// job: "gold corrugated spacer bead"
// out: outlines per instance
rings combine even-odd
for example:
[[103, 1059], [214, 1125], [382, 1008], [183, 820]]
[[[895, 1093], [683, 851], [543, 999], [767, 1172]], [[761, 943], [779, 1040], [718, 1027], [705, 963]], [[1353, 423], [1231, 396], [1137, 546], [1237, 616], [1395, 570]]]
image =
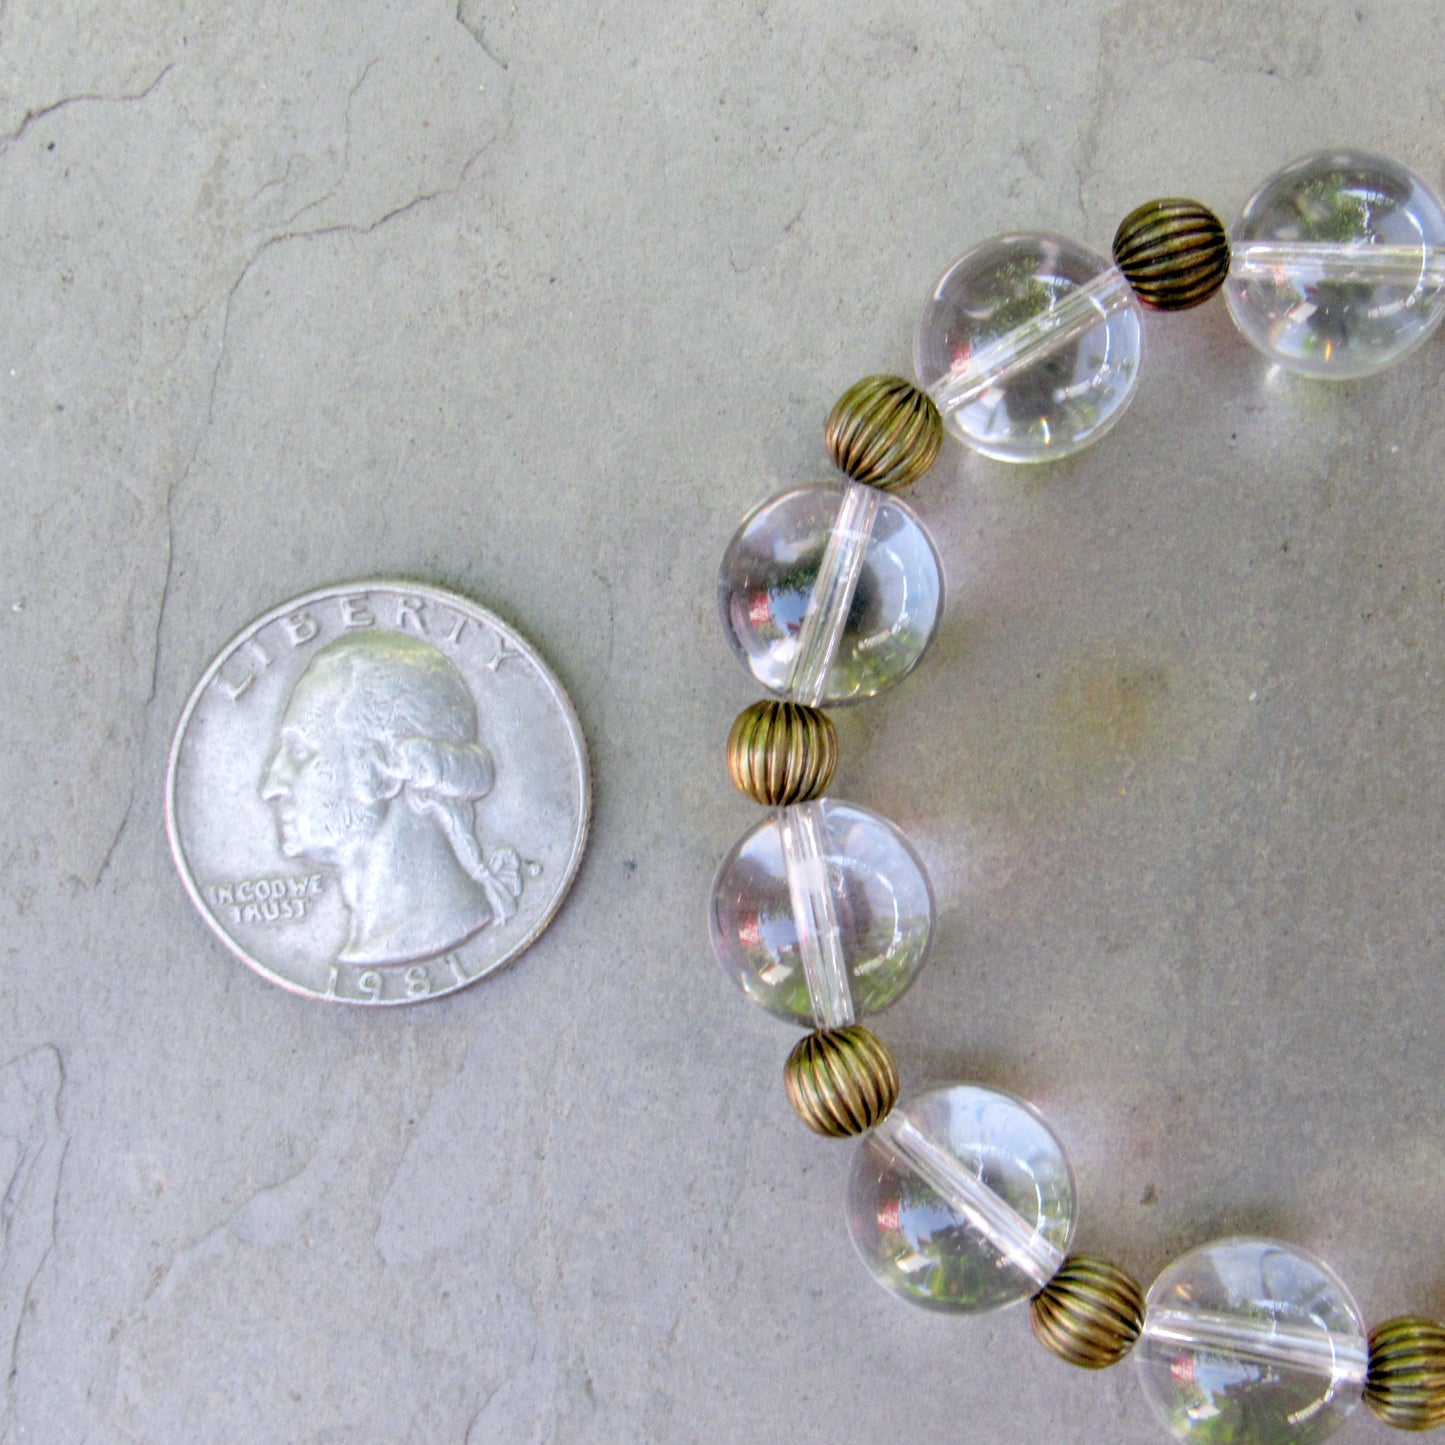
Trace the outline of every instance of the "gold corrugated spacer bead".
[[943, 422], [933, 399], [909, 381], [895, 376], [869, 376], [852, 385], [836, 402], [826, 422], [826, 445], [834, 464], [854, 480], [889, 491], [898, 491], [918, 480], [934, 462], [943, 441]]
[[1126, 1271], [1104, 1260], [1086, 1255], [1069, 1255], [1049, 1283], [1031, 1299], [1032, 1328], [1039, 1341], [1066, 1362], [1092, 1370], [1116, 1364], [1126, 1356], [1142, 1332], [1145, 1302], [1139, 1285]]
[[767, 806], [784, 806], [806, 801], [824, 793], [834, 774], [839, 754], [836, 729], [825, 713], [815, 707], [776, 700], [761, 700], [740, 712], [730, 731], [726, 748], [728, 772], [735, 786], [749, 798]]
[[1216, 214], [1197, 202], [1179, 197], [1151, 201], [1135, 209], [1121, 222], [1113, 242], [1113, 257], [1143, 305], [1160, 310], [1181, 310], [1203, 303], [1221, 287], [1229, 270], [1230, 254], [1226, 230]]
[[885, 1119], [898, 1099], [899, 1079], [894, 1059], [880, 1040], [866, 1027], [856, 1024], [838, 1029], [814, 1031], [800, 1040], [790, 1053], [785, 1065], [785, 1085], [790, 1103], [802, 1121], [819, 1134], [839, 1139], [864, 1133]]
[[1373, 1412], [1386, 1423], [1405, 1430], [1422, 1431], [1445, 1425], [1445, 1325], [1425, 1318], [1406, 1316], [1394, 1318], [1374, 1328], [1369, 1335], [1369, 1362], [1364, 1397]]

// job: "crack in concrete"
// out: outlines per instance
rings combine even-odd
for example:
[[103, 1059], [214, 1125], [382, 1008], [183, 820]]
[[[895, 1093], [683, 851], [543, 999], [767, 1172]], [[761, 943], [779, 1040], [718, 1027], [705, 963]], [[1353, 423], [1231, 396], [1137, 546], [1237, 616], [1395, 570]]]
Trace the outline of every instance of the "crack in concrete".
[[127, 797], [127, 801], [122, 818], [90, 883], [92, 891], [99, 887], [109, 869], [119, 844], [129, 822], [133, 811], [136, 793], [136, 783], [132, 781]]
[[480, 4], [475, 0], [457, 0], [455, 19], [469, 35], [486, 56], [504, 72], [509, 71], [509, 62], [496, 52], [487, 41], [485, 34], [485, 25]]
[[[9, 1367], [6, 1379], [7, 1408], [13, 1404], [13, 1387], [18, 1375], [19, 1347], [25, 1324], [31, 1308], [36, 1282], [54, 1251], [58, 1227], [60, 1180], [71, 1141], [67, 1135], [62, 1143], [56, 1169], [56, 1186], [50, 1209], [48, 1240], [44, 1250], [24, 1288], [16, 1325], [10, 1342]], [[58, 1062], [60, 1057], [53, 1045], [46, 1045], [53, 1051]]]
[[[235, 297], [252, 270], [265, 254], [275, 247], [289, 242], [319, 239], [342, 234], [368, 236], [400, 217], [443, 197], [455, 197], [474, 165], [496, 140], [494, 136], [464, 162], [454, 185], [422, 193], [387, 211], [370, 223], [341, 222], [321, 227], [299, 230], [286, 229], [270, 236], [257, 247], [246, 261], [226, 294], [216, 364], [212, 371], [204, 428], [177, 483], [188, 475], [202, 442], [214, 419], [215, 402], [226, 349]], [[355, 87], [365, 79], [365, 71]], [[305, 208], [310, 210], [318, 201]]]
[[348, 93], [344, 108], [344, 130], [342, 160], [336, 183], [324, 195], [300, 208], [285, 222], [288, 228], [296, 223], [301, 217], [323, 205], [338, 194], [349, 172], [352, 137], [352, 106], [356, 96], [374, 67], [379, 63], [380, 57], [373, 57], [366, 65]]
[[595, 567], [592, 574], [604, 591], [606, 607], [606, 633], [607, 637], [606, 654], [603, 670], [604, 675], [611, 675], [615, 644], [615, 612], [613, 588], [609, 577]]
[[[0, 1066], [6, 1116], [0, 1123], [8, 1127], [13, 1096], [8, 1089], [13, 1080], [22, 1093], [19, 1102], [24, 1117], [19, 1119], [18, 1156], [0, 1204], [0, 1283], [9, 1283], [2, 1277], [34, 1247], [24, 1235], [28, 1217], [22, 1206], [32, 1186], [50, 1195], [44, 1241], [19, 1290], [19, 1304], [9, 1342], [9, 1356], [0, 1397], [0, 1425], [13, 1426], [15, 1410], [14, 1387], [18, 1375], [20, 1344], [38, 1280], [55, 1248], [58, 1231], [61, 1177], [70, 1141], [61, 1117], [61, 1101], [66, 1084], [64, 1061], [58, 1046], [48, 1042]], [[47, 1148], [58, 1139], [60, 1147], [52, 1179], [40, 1177]], [[40, 1066], [49, 1077], [31, 1078], [26, 1076], [34, 1061], [47, 1059], [51, 1067]]]
[[288, 158], [284, 172], [278, 177], [274, 177], [264, 182], [252, 193], [241, 202], [241, 207], [248, 207], [252, 205], [264, 194], [269, 190], [288, 185], [297, 162], [302, 158], [299, 153], [292, 153]]
[[[146, 1307], [153, 1302], [164, 1303], [194, 1263], [199, 1263], [224, 1250], [228, 1236], [243, 1244], [256, 1242], [240, 1229], [247, 1214], [269, 1199], [283, 1197], [286, 1190], [300, 1181], [315, 1167], [325, 1168], [331, 1160], [324, 1158], [325, 1140], [317, 1144], [298, 1166], [279, 1178], [259, 1186], [246, 1195], [216, 1224], [173, 1253], [169, 1261], [143, 1293], [133, 1318], [122, 1327], [127, 1328], [143, 1316]], [[268, 1247], [263, 1239], [260, 1247]]]
[[515, 1367], [505, 1372], [499, 1382], [486, 1393], [468, 1421], [463, 1438], [464, 1445], [472, 1445], [474, 1432], [499, 1394], [532, 1367], [536, 1361], [538, 1349], [535, 1339], [531, 1345], [526, 1360]]
[[114, 104], [143, 101], [151, 95], [174, 68], [174, 62], [169, 62], [140, 92], [116, 94], [84, 93], [59, 100], [27, 111], [13, 131], [0, 135], [0, 156], [4, 155], [26, 132], [32, 125], [68, 107], [83, 103], [99, 103]]
[[[165, 526], [165, 561], [151, 652], [149, 681], [145, 698], [140, 704], [141, 712], [147, 715], [157, 695], [159, 678], [160, 628], [168, 601], [173, 578], [175, 547], [173, 505], [176, 489], [189, 473], [210, 420], [191, 450], [186, 466], [180, 477], [172, 478], [167, 485], [164, 504]], [[137, 791], [137, 780], [133, 772], [123, 813], [100, 862], [90, 880], [90, 890], [96, 889], [105, 878], [132, 817]]]
[[[219, 356], [212, 375], [206, 420], [193, 446], [182, 472], [167, 484], [164, 508], [166, 526], [165, 539], [165, 563], [154, 628], [149, 684], [146, 697], [141, 705], [142, 711], [148, 716], [158, 693], [161, 635], [173, 580], [175, 551], [174, 499], [178, 488], [188, 477], [210, 427], [220, 360]], [[98, 888], [108, 871], [133, 815], [137, 786], [133, 777], [127, 796], [127, 800], [122, 816], [90, 885], [92, 890]]]

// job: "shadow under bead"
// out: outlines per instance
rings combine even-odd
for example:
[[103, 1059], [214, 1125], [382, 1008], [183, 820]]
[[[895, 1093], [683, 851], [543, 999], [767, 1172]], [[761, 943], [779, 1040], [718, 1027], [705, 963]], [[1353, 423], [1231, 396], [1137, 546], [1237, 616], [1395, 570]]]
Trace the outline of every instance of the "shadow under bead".
[[727, 742], [727, 767], [733, 783], [745, 796], [765, 806], [786, 806], [811, 800], [825, 792], [835, 772], [839, 754], [836, 730], [830, 718], [817, 707], [777, 700], [762, 700], [743, 710], [734, 721]]
[[1154, 200], [1138, 207], [1122, 221], [1113, 240], [1113, 258], [1143, 305], [1158, 310], [1182, 310], [1201, 304], [1219, 290], [1229, 273], [1230, 251], [1225, 227], [1214, 213], [1197, 202], [1180, 198]]
[[1425, 1318], [1406, 1316], [1394, 1318], [1372, 1329], [1369, 1339], [1369, 1360], [1364, 1396], [1371, 1410], [1386, 1423], [1402, 1430], [1425, 1431], [1445, 1424], [1445, 1325]]
[[785, 1065], [785, 1085], [789, 1100], [798, 1116], [817, 1133], [838, 1139], [865, 1133], [887, 1117], [899, 1097], [899, 1079], [893, 1058], [881, 1041], [868, 1028], [857, 1024], [838, 1029], [817, 1030], [805, 1036], [791, 1051]]
[[894, 376], [869, 376], [857, 382], [838, 399], [828, 417], [825, 434], [828, 452], [835, 465], [854, 480], [887, 491], [899, 491], [917, 481], [931, 466], [941, 447], [943, 435], [942, 417], [931, 397], [907, 380]]
[[1139, 1285], [1127, 1272], [1104, 1260], [1086, 1255], [1070, 1255], [1047, 1285], [1031, 1300], [1031, 1328], [1041, 1343], [1066, 1362], [1088, 1369], [1105, 1368], [1121, 1361], [1133, 1347], [1142, 1330], [1145, 1303]]

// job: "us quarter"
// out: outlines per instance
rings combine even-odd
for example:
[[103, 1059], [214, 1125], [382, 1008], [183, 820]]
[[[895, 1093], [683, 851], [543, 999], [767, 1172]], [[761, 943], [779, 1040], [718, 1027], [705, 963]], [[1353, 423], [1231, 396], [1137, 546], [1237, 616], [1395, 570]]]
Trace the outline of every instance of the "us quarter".
[[171, 747], [166, 784], [166, 819], [171, 849], [185, 887], [206, 923], [241, 960], [278, 985], [312, 998], [372, 1006], [412, 1003], [452, 992], [507, 964], [534, 941], [554, 916], [578, 869], [588, 829], [590, 788], [585, 744], [569, 699], [547, 665], [517, 631], [467, 598], [412, 582], [374, 581], [321, 589], [280, 605], [239, 632], [205, 671], [182, 712]]

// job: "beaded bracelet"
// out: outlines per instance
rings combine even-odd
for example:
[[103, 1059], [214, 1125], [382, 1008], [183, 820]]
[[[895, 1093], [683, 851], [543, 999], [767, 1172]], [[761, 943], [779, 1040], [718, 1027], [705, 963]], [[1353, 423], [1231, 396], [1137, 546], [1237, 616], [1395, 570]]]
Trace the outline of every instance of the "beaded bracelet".
[[1114, 236], [1113, 264], [1058, 236], [1005, 235], [971, 250], [946, 272], [924, 309], [913, 348], [917, 383], [872, 376], [849, 388], [828, 416], [825, 441], [844, 483], [789, 490], [753, 511], [730, 541], [721, 569], [719, 600], [725, 630], [741, 662], [778, 699], [754, 703], [735, 720], [726, 745], [729, 774], [742, 793], [773, 811], [723, 858], [714, 887], [709, 927], [716, 957], [757, 1004], [810, 1030], [788, 1055], [785, 1088], [797, 1115], [827, 1137], [861, 1136], [850, 1170], [846, 1223], [861, 1256], [888, 1290], [922, 1306], [971, 1315], [1029, 1298], [1035, 1336], [1066, 1362], [1097, 1369], [1134, 1353], [1143, 1390], [1166, 1426], [1181, 1441], [1308, 1445], [1333, 1433], [1362, 1395], [1381, 1419], [1409, 1431], [1445, 1424], [1445, 1325], [1409, 1315], [1366, 1331], [1357, 1304], [1330, 1268], [1304, 1250], [1268, 1239], [1232, 1238], [1200, 1246], [1165, 1269], [1147, 1293], [1117, 1265], [1069, 1251], [1077, 1218], [1074, 1178], [1060, 1143], [1033, 1107], [1000, 1091], [960, 1082], [899, 1100], [899, 1075], [887, 1048], [857, 1019], [893, 1003], [923, 967], [934, 932], [934, 898], [922, 862], [892, 823], [825, 793], [838, 761], [837, 732], [822, 707], [867, 699], [902, 679], [926, 651], [942, 610], [942, 568], [922, 522], [893, 494], [923, 475], [938, 454], [946, 428], [986, 455], [1024, 463], [1068, 454], [1096, 439], [1121, 416], [1139, 381], [1141, 306], [1170, 311], [1200, 304], [1222, 287], [1238, 328], [1281, 367], [1319, 378], [1360, 377], [1400, 359], [1445, 319], [1445, 209], [1419, 178], [1395, 162], [1354, 152], [1313, 155], [1275, 174], [1247, 204], [1229, 236], [1215, 215], [1192, 200], [1156, 200], [1131, 212]]

